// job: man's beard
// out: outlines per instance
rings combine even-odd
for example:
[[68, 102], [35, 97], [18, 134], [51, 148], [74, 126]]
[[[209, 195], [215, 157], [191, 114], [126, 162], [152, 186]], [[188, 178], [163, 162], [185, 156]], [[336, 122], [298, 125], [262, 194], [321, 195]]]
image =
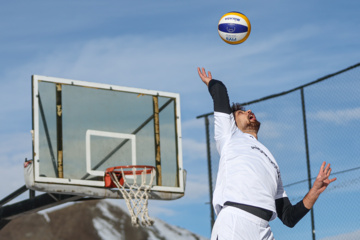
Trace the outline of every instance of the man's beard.
[[260, 122], [256, 120], [255, 122], [250, 122], [250, 123], [247, 128], [247, 131], [251, 132], [255, 132], [258, 133], [261, 123]]

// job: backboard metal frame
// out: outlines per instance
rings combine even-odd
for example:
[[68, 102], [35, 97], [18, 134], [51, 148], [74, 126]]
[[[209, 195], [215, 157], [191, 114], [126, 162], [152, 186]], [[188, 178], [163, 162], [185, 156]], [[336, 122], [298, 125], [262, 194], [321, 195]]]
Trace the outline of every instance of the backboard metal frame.
[[[142, 89], [126, 87], [67, 79], [34, 75], [32, 77], [32, 94], [33, 116], [33, 169], [31, 179], [26, 180], [27, 185], [30, 189], [48, 192], [52, 192], [68, 194], [75, 194], [85, 196], [117, 198], [122, 198], [115, 189], [106, 189], [104, 181], [91, 181], [84, 179], [78, 179], [55, 177], [46, 177], [40, 175], [40, 161], [41, 157], [39, 153], [39, 135], [41, 111], [39, 108], [39, 82], [55, 83], [61, 85], [68, 85], [88, 88], [108, 90], [116, 92], [122, 92], [153, 96], [154, 100], [158, 96], [171, 98], [175, 103], [175, 115], [176, 141], [177, 171], [177, 180], [178, 182], [176, 187], [157, 185], [152, 187], [150, 197], [154, 199], [175, 199], [184, 195], [185, 187], [185, 178], [186, 173], [183, 168], [182, 153], [181, 128], [180, 107], [180, 98], [179, 94], [166, 92]], [[86, 142], [86, 170], [88, 174], [102, 178], [105, 172], [91, 169], [90, 138], [94, 135], [102, 137], [117, 138], [124, 138], [130, 140], [132, 148], [132, 164], [136, 166], [136, 153], [134, 149], [136, 148], [136, 138], [135, 134], [128, 134], [116, 132], [111, 132], [101, 131], [94, 129], [89, 129], [84, 137], [84, 142]], [[156, 118], [155, 112], [152, 118]], [[161, 175], [161, 171], [157, 173]]]

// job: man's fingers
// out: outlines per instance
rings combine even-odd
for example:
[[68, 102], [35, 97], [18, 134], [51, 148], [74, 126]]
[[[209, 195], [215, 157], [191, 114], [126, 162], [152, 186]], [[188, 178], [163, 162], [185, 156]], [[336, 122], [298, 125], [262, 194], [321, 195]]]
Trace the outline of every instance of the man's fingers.
[[330, 168], [328, 168], [326, 172], [327, 176], [330, 176], [332, 169]]
[[329, 180], [330, 182], [331, 183], [337, 180], [336, 176], [335, 178]]
[[198, 68], [198, 72], [201, 77], [203, 74], [203, 68], [202, 70], [199, 66]]
[[198, 74], [202, 77], [206, 77], [206, 73], [204, 68], [202, 68], [198, 67]]
[[328, 164], [325, 169], [325, 173], [326, 172], [329, 170], [330, 166], [330, 164]]
[[206, 73], [205, 68], [202, 68], [202, 76], [203, 74], [206, 78]]
[[325, 160], [322, 164], [320, 169], [323, 170], [326, 164]]
[[197, 68], [199, 76], [203, 79], [201, 80], [204, 80], [208, 78], [211, 80], [212, 79], [212, 75], [210, 71], [209, 70], [206, 74], [205, 68], [201, 68], [199, 67]]
[[326, 162], [324, 161], [321, 166], [319, 172], [319, 173], [321, 176], [324, 171], [324, 167], [325, 169]]
[[331, 173], [330, 162], [327, 166], [326, 163], [325, 161], [324, 161], [321, 166], [319, 173], [325, 173], [326, 174], [330, 171]]

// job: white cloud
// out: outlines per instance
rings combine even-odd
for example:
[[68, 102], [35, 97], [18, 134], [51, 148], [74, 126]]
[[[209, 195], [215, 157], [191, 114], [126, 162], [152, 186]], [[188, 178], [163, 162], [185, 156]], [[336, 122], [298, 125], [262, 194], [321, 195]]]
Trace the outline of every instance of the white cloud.
[[319, 111], [315, 113], [309, 113], [308, 115], [309, 119], [311, 119], [333, 123], [339, 125], [343, 125], [348, 123], [352, 121], [359, 120], [360, 118], [360, 107], [358, 108], [347, 109], [337, 110]]
[[195, 200], [202, 199], [209, 194], [209, 187], [208, 178], [207, 176], [203, 174], [198, 174], [200, 175], [193, 175], [189, 177], [188, 178], [186, 185], [186, 189], [185, 194], [189, 200]]
[[[147, 36], [137, 35], [123, 35], [119, 37], [91, 39], [84, 43], [74, 42], [63, 48], [56, 49], [34, 59], [25, 66], [20, 66], [13, 72], [31, 72], [28, 77], [32, 74], [36, 74], [98, 82], [143, 88], [177, 92], [193, 92], [204, 91], [196, 72], [197, 65], [212, 65], [216, 63], [216, 68], [226, 70], [229, 66], [228, 62], [237, 61], [249, 57], [253, 57], [258, 55], [275, 57], [270, 50], [290, 44], [305, 37], [295, 30], [288, 30], [269, 37], [265, 40], [261, 39], [256, 42], [249, 42], [246, 48], [234, 50], [237, 54], [228, 55], [223, 61], [219, 62], [219, 58], [224, 58], [222, 45], [214, 45], [210, 42], [194, 42], [192, 38], [186, 36], [170, 35], [165, 38], [159, 38], [153, 37], [149, 40]], [[261, 63], [261, 69], [256, 64], [256, 72], [264, 71], [277, 65], [281, 65], [281, 61], [269, 61], [264, 59], [267, 63]], [[243, 74], [252, 73], [254, 69], [244, 69]], [[266, 79], [261, 80], [265, 85], [270, 82]], [[197, 36], [201, 39], [209, 36]], [[211, 47], [211, 55], [207, 53]], [[260, 80], [255, 80], [258, 85]]]
[[[149, 211], [149, 215], [152, 216], [175, 216], [178, 214], [177, 211], [173, 210], [169, 204], [164, 204], [164, 202], [162, 201], [149, 201], [149, 207], [148, 205]], [[171, 202], [170, 205], [175, 203]]]
[[197, 204], [199, 203], [202, 204], [208, 200], [209, 194], [207, 176], [203, 175], [193, 175], [187, 178], [185, 194], [182, 198], [173, 201], [151, 200], [149, 202], [149, 210], [152, 214], [157, 215], [162, 215], [171, 216], [176, 215], [178, 210], [176, 210], [170, 206], [185, 206]]
[[4, 198], [17, 190], [24, 185], [25, 185], [23, 173], [23, 167], [22, 163], [18, 163], [20, 164], [10, 165], [0, 165], [0, 173], [1, 177], [0, 186], [0, 193], [1, 199]]
[[0, 185], [0, 194], [5, 197], [21, 187], [25, 184], [24, 180], [23, 171], [23, 165], [25, 158], [31, 159], [31, 135], [24, 133], [15, 133], [13, 134], [2, 134], [0, 138], [0, 174], [1, 178]]
[[[184, 67], [190, 67], [198, 60], [197, 57], [189, 57], [196, 47], [185, 37], [179, 40], [179, 37], [155, 38], [145, 40], [146, 36], [136, 35], [124, 35], [120, 37], [95, 39], [90, 40], [83, 44], [74, 43], [65, 50], [63, 49], [54, 50], [41, 58], [35, 59], [25, 68], [30, 69], [37, 74], [68, 78], [72, 79], [107, 83], [133, 87], [176, 92], [180, 91], [193, 90], [182, 82], [192, 81], [189, 77], [185, 78], [184, 76], [189, 76], [190, 70], [184, 71]], [[179, 83], [179, 79], [173, 77], [173, 73], [180, 69], [183, 79], [181, 84], [174, 84], [174, 80]], [[175, 46], [175, 38], [183, 44]], [[194, 66], [194, 75], [197, 72]]]
[[[20, 132], [14, 133], [4, 133], [1, 135], [0, 142], [0, 156], [2, 159], [6, 158], [7, 160], [2, 160], [1, 163], [9, 162], [15, 162], [22, 161], [27, 157], [31, 157], [31, 135], [30, 131], [27, 133]], [[19, 155], [23, 156], [19, 160]]]
[[356, 230], [358, 231], [351, 232], [329, 237], [321, 238], [321, 240], [340, 240], [338, 239], [345, 240], [351, 240], [360, 239], [360, 230]]
[[267, 121], [263, 121], [260, 128], [259, 135], [260, 138], [272, 139], [281, 137], [284, 134], [290, 129], [291, 129], [291, 126], [282, 122]]
[[184, 161], [190, 162], [188, 161], [190, 161], [202, 159], [206, 159], [206, 146], [205, 142], [200, 142], [194, 139], [183, 139], [182, 143], [183, 147], [183, 155]]
[[195, 119], [195, 118], [190, 120], [184, 121], [182, 123], [182, 129], [185, 130], [190, 130], [190, 131], [194, 129], [196, 129], [196, 130], [200, 128], [201, 129], [205, 128], [204, 125], [204, 120], [200, 119]]

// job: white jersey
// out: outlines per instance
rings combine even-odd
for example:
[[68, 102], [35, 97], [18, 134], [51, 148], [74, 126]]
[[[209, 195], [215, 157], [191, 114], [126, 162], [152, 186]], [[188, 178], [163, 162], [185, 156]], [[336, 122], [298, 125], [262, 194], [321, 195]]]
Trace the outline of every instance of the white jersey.
[[229, 201], [258, 207], [272, 211], [274, 213], [271, 220], [276, 219], [276, 214], [275, 199], [287, 197], [282, 182], [278, 165], [269, 150], [254, 137], [252, 135], [244, 133], [237, 128], [233, 115], [219, 112], [214, 112], [215, 122], [215, 134], [216, 146], [220, 156], [219, 166], [216, 184], [213, 199], [213, 204], [217, 215], [219, 213], [225, 202]]

